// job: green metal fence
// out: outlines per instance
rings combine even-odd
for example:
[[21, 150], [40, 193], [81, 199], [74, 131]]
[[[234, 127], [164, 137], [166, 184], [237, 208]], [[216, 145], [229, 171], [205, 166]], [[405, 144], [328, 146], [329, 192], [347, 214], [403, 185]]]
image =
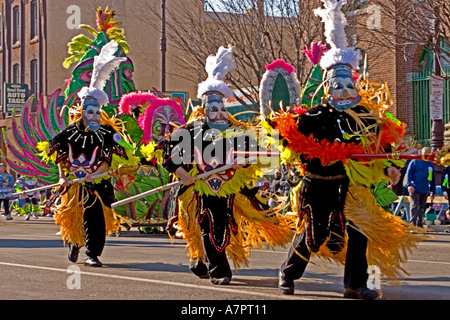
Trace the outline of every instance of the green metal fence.
[[[430, 118], [430, 78], [432, 73], [428, 71], [421, 72], [412, 74], [412, 83], [413, 105], [412, 104], [413, 112], [413, 134], [418, 142], [424, 145], [431, 145], [432, 120]], [[444, 96], [443, 119], [444, 124], [450, 122], [450, 66], [445, 71], [447, 75], [447, 78], [444, 82]]]

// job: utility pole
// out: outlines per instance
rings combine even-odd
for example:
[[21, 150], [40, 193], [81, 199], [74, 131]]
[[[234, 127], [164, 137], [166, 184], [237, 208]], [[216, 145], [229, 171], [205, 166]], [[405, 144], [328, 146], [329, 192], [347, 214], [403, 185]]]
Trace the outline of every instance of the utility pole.
[[[443, 147], [444, 143], [444, 135], [443, 112], [443, 81], [440, 83], [442, 79], [441, 75], [440, 60], [440, 55], [441, 35], [439, 21], [440, 18], [439, 11], [438, 3], [435, 8], [435, 18], [434, 53], [434, 74], [430, 80], [430, 103], [436, 103], [434, 107], [438, 109], [437, 111], [440, 116], [432, 119], [432, 134], [431, 143], [432, 153]], [[435, 165], [436, 181], [441, 181], [443, 167], [440, 165]], [[435, 85], [438, 89], [437, 92], [433, 93]]]
[[166, 0], [161, 0], [161, 17], [162, 21], [161, 28], [161, 40], [160, 44], [161, 56], [161, 87], [160, 89], [163, 94], [166, 90], [166, 56], [165, 58], [166, 52], [166, 43], [165, 16], [165, 12]]
[[[438, 4], [435, 9], [435, 28], [434, 51], [434, 78], [441, 78], [440, 57], [440, 45], [441, 41], [440, 37], [439, 14], [439, 9]], [[432, 133], [431, 146], [433, 152], [442, 147], [443, 145], [444, 138], [443, 111], [443, 106], [439, 106], [442, 110], [439, 110], [441, 113], [443, 115], [433, 120], [432, 127]]]

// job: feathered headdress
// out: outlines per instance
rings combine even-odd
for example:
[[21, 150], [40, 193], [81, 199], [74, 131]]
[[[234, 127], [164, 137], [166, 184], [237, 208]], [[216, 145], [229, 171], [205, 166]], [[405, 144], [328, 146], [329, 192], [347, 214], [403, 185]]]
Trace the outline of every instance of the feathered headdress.
[[320, 41], [316, 43], [315, 42], [311, 42], [309, 49], [307, 45], [305, 45], [305, 49], [302, 50], [302, 51], [313, 65], [315, 65], [319, 64], [321, 59], [326, 51], [328, 50], [326, 45]]
[[321, 17], [325, 25], [325, 35], [328, 43], [331, 47], [331, 49], [325, 53], [320, 62], [320, 66], [325, 70], [327, 70], [331, 67], [337, 64], [349, 64], [354, 69], [358, 69], [359, 63], [362, 58], [360, 51], [348, 46], [347, 36], [345, 30], [347, 23], [346, 17], [342, 11], [342, 6], [346, 4], [348, 0], [321, 0], [324, 4], [324, 8], [319, 8], [313, 11], [315, 15]]
[[302, 51], [313, 65], [313, 68], [307, 81], [302, 91], [301, 96], [301, 102], [309, 107], [314, 104], [319, 103], [321, 98], [323, 95], [323, 89], [321, 85], [323, 80], [323, 75], [319, 64], [323, 56], [328, 49], [326, 45], [319, 41], [318, 43], [311, 42], [309, 49], [307, 45], [305, 45], [305, 49]]
[[203, 82], [199, 84], [198, 89], [198, 93], [197, 97], [200, 99], [204, 94], [208, 92], [213, 91], [219, 92], [226, 97], [233, 97], [234, 93], [228, 86], [224, 81], [225, 75], [236, 66], [233, 59], [233, 48], [230, 44], [228, 48], [221, 46], [218, 51], [216, 55], [212, 55], [207, 58], [206, 62], [205, 69], [208, 74], [208, 78]]
[[[120, 101], [119, 112], [124, 113], [131, 114], [132, 106], [139, 106], [145, 108], [145, 112], [138, 117], [139, 126], [143, 131], [143, 137], [141, 141], [145, 144], [149, 143], [152, 139], [152, 121], [155, 111], [162, 106], [167, 106], [171, 108], [178, 117], [179, 123], [181, 125], [185, 124], [184, 116], [182, 107], [174, 100], [167, 98], [160, 98], [149, 92], [138, 91], [123, 95]], [[174, 119], [170, 119], [170, 121], [174, 121]]]
[[111, 72], [118, 68], [120, 64], [127, 59], [124, 57], [117, 57], [114, 55], [118, 48], [118, 43], [114, 41], [111, 41], [105, 45], [98, 56], [94, 57], [93, 70], [90, 85], [81, 89], [78, 94], [79, 98], [82, 100], [88, 96], [95, 98], [99, 102], [100, 106], [108, 105], [109, 101], [107, 94], [103, 90], [106, 82], [110, 77]]

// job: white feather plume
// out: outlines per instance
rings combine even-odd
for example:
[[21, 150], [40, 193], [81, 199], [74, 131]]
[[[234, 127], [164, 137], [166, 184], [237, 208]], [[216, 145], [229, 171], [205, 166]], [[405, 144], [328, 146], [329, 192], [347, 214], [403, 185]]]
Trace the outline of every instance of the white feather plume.
[[122, 62], [126, 61], [126, 57], [117, 57], [114, 55], [118, 48], [118, 43], [114, 41], [109, 41], [101, 50], [100, 54], [94, 58], [94, 64], [90, 86], [102, 90], [106, 84], [106, 82], [110, 77], [111, 72], [118, 68]]
[[221, 46], [218, 51], [216, 55], [212, 55], [207, 58], [206, 62], [205, 69], [208, 74], [208, 78], [199, 85], [197, 98], [201, 98], [203, 94], [209, 91], [217, 91], [221, 93], [226, 97], [233, 97], [234, 93], [223, 80], [228, 72], [236, 66], [233, 59], [233, 48], [230, 44], [227, 48]]
[[321, 0], [324, 4], [324, 8], [319, 8], [314, 10], [314, 14], [322, 18], [322, 22], [324, 22], [325, 28], [325, 34], [327, 42], [332, 48], [325, 53], [320, 62], [321, 67], [326, 70], [338, 63], [349, 64], [351, 65], [353, 69], [358, 69], [360, 60], [362, 59], [361, 53], [353, 47], [349, 47], [345, 28], [347, 25], [347, 20], [344, 13], [342, 11], [342, 6], [346, 4], [347, 0]]
[[108, 95], [102, 90], [88, 86], [84, 86], [78, 93], [78, 97], [83, 100], [87, 97], [89, 96], [94, 98], [98, 101], [100, 106], [104, 106], [108, 105], [109, 101]]
[[114, 41], [109, 41], [101, 50], [100, 54], [94, 58], [93, 68], [91, 80], [89, 87], [85, 87], [81, 89], [78, 95], [82, 100], [87, 96], [92, 96], [97, 99], [102, 106], [108, 104], [108, 98], [106, 94], [103, 89], [111, 75], [111, 72], [118, 68], [122, 62], [126, 61], [126, 57], [117, 57], [114, 55], [118, 48], [118, 43]]

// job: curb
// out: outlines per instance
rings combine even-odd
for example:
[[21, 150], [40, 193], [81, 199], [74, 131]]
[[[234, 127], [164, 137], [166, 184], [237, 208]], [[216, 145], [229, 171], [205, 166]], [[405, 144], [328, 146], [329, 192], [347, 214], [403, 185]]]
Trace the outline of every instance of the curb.
[[441, 232], [450, 233], [450, 225], [428, 225], [426, 231], [429, 232]]

